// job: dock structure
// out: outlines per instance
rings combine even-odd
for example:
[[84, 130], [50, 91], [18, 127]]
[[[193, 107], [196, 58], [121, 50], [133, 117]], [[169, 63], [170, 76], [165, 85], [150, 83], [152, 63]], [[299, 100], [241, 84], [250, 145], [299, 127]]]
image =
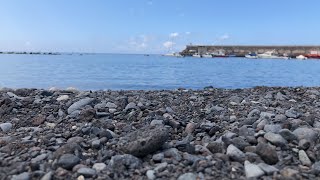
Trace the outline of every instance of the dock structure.
[[270, 45], [266, 46], [260, 45], [216, 45], [212, 46], [208, 45], [187, 45], [185, 49], [181, 52], [181, 55], [187, 56], [191, 56], [196, 53], [200, 54], [213, 53], [218, 51], [222, 51], [227, 55], [232, 55], [240, 57], [242, 57], [251, 52], [259, 53], [263, 53], [269, 51], [274, 51], [280, 55], [286, 54], [287, 55], [291, 57], [294, 57], [300, 55], [304, 55], [316, 52], [320, 55], [320, 46], [305, 46], [301, 45], [297, 46], [282, 46], [276, 45], [274, 46]]

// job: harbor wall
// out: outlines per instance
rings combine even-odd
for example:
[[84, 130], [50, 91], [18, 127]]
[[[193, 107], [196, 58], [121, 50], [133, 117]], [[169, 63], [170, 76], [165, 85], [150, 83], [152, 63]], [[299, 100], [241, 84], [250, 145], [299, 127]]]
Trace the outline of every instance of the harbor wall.
[[237, 56], [242, 57], [249, 53], [250, 52], [263, 53], [267, 51], [271, 51], [274, 50], [277, 54], [281, 55], [286, 54], [289, 56], [296, 57], [294, 56], [310, 54], [311, 51], [317, 51], [320, 55], [320, 46], [257, 46], [251, 45], [253, 46], [232, 45], [225, 45], [227, 46], [220, 45], [216, 46], [196, 45], [187, 45], [185, 49], [181, 52], [181, 54], [186, 56], [195, 54], [196, 53], [202, 54], [211, 53], [219, 51], [223, 51], [227, 55], [233, 55]]

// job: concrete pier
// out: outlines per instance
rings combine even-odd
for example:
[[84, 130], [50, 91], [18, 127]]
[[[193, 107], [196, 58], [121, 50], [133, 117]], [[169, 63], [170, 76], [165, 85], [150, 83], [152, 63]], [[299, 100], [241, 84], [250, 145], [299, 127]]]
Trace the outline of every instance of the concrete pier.
[[320, 55], [320, 46], [288, 46], [270, 46], [250, 45], [251, 46], [243, 45], [224, 45], [226, 46], [220, 45], [216, 46], [196, 45], [187, 45], [186, 49], [181, 52], [181, 54], [186, 56], [190, 56], [196, 53], [203, 54], [207, 53], [211, 53], [219, 51], [223, 51], [226, 55], [233, 55], [237, 56], [242, 57], [249, 53], [250, 52], [263, 53], [267, 51], [271, 51], [274, 50], [277, 54], [281, 55], [286, 54], [289, 56], [294, 57], [300, 55], [304, 55], [309, 54], [313, 51], [317, 51]]

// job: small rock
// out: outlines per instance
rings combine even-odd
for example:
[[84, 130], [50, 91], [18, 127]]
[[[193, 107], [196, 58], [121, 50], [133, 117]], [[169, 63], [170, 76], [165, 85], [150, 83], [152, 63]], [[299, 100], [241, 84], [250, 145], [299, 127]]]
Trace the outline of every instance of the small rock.
[[164, 124], [163, 120], [152, 120], [150, 124], [150, 126], [153, 126], [164, 125]]
[[290, 130], [286, 129], [283, 129], [279, 131], [279, 133], [282, 137], [288, 141], [298, 140], [297, 139], [297, 138]]
[[92, 144], [91, 142], [92, 147], [96, 149], [100, 148], [101, 141], [99, 140], [94, 140], [93, 142], [92, 140]]
[[98, 172], [99, 172], [107, 168], [107, 165], [104, 163], [95, 163], [92, 168], [96, 170]]
[[163, 162], [165, 163], [161, 163], [157, 165], [154, 169], [155, 172], [158, 173], [163, 171], [167, 168], [168, 164], [167, 162]]
[[136, 109], [137, 107], [135, 103], [133, 102], [129, 102], [131, 103], [127, 104], [124, 110], [127, 111], [127, 110]]
[[42, 154], [36, 157], [31, 159], [31, 162], [34, 163], [38, 163], [43, 160], [47, 158], [48, 155], [46, 154]]
[[304, 150], [300, 150], [299, 153], [299, 160], [301, 161], [302, 165], [309, 166], [313, 165], [312, 164], [311, 160], [309, 158]]
[[282, 101], [287, 99], [287, 97], [283, 94], [280, 92], [278, 92], [275, 97], [276, 100], [281, 100]]
[[275, 116], [275, 121], [278, 122], [285, 122], [283, 121], [287, 120], [287, 116], [283, 115], [284, 114], [280, 114]]
[[7, 132], [9, 132], [13, 126], [12, 123], [1, 123], [0, 126], [1, 130], [6, 133]]
[[193, 173], [187, 173], [180, 175], [177, 180], [197, 180], [197, 175]]
[[279, 170], [273, 166], [263, 163], [259, 163], [258, 165], [267, 175], [271, 175], [275, 172], [278, 172]]
[[259, 119], [260, 117], [260, 110], [256, 109], [253, 109], [253, 110], [249, 112], [248, 117], [249, 118], [254, 118]]
[[85, 180], [85, 177], [82, 175], [81, 175], [76, 179], [79, 180]]
[[113, 113], [112, 114], [118, 111], [117, 110], [117, 109], [110, 108], [109, 111], [109, 113]]
[[185, 129], [185, 132], [189, 134], [193, 133], [196, 128], [196, 124], [194, 123], [188, 123]]
[[299, 141], [299, 148], [303, 150], [307, 150], [310, 146], [311, 144], [311, 142], [305, 139], [303, 139]]
[[265, 125], [264, 128], [265, 133], [266, 132], [279, 133], [279, 132], [282, 128], [282, 126], [277, 124], [278, 125]]
[[243, 138], [241, 137], [236, 137], [232, 139], [231, 142], [232, 144], [241, 150], [242, 150], [246, 149], [244, 148], [251, 145]]
[[259, 143], [256, 147], [256, 152], [262, 159], [263, 160], [268, 164], [276, 164], [279, 160], [276, 150], [274, 149], [269, 145], [265, 143]]
[[71, 169], [80, 162], [80, 159], [76, 156], [72, 154], [66, 154], [62, 155], [58, 161], [57, 165], [58, 164], [61, 167], [65, 169], [71, 170], [69, 169]]
[[182, 160], [182, 156], [180, 154], [178, 149], [174, 148], [171, 148], [169, 149], [164, 152], [164, 156], [167, 157], [169, 157], [175, 159], [176, 161], [180, 161]]
[[109, 102], [106, 104], [106, 106], [107, 108], [112, 109], [116, 109], [117, 107], [117, 105], [113, 103]]
[[53, 172], [51, 171], [47, 173], [40, 179], [43, 180], [51, 180], [53, 175]]
[[312, 165], [312, 170], [314, 174], [318, 175], [320, 172], [320, 161], [316, 162]]
[[210, 152], [214, 154], [217, 153], [223, 153], [223, 144], [218, 142], [211, 142], [207, 145], [207, 149], [211, 151]]
[[152, 180], [156, 179], [155, 172], [154, 170], [148, 170], [146, 173], [146, 175], [148, 179], [148, 180]]
[[261, 112], [260, 115], [261, 118], [270, 119], [274, 118], [275, 116], [275, 114], [267, 112]]
[[84, 167], [80, 168], [77, 172], [79, 174], [84, 176], [85, 177], [92, 177], [96, 175], [96, 170], [89, 168]]
[[257, 165], [253, 164], [248, 161], [245, 161], [244, 165], [246, 177], [246, 178], [250, 179], [248, 178], [257, 178], [265, 174], [263, 170]]
[[69, 96], [67, 95], [63, 95], [59, 96], [56, 100], [59, 101], [65, 101], [69, 99]]
[[29, 180], [31, 176], [29, 172], [24, 172], [18, 175], [13, 175], [12, 179], [10, 180]]
[[138, 158], [129, 154], [125, 154], [123, 155], [118, 155], [112, 156], [112, 157], [108, 165], [112, 168], [117, 170], [120, 171], [130, 169], [135, 169], [140, 167], [142, 163], [141, 162]]
[[152, 160], [153, 158], [153, 161], [157, 162], [161, 162], [163, 160], [164, 156], [164, 154], [163, 153], [159, 153], [154, 155], [153, 154]]
[[299, 179], [296, 177], [299, 173], [299, 171], [289, 168], [285, 168], [283, 169], [282, 169], [280, 173], [282, 173], [280, 174], [286, 178], [293, 179]]
[[273, 144], [280, 147], [285, 147], [287, 144], [287, 142], [281, 135], [270, 132], [269, 132], [265, 134], [264, 137], [267, 140]]
[[143, 128], [145, 129], [140, 129], [128, 134], [120, 139], [118, 145], [119, 149], [125, 152], [126, 153], [131, 154], [138, 157], [145, 156], [157, 150], [162, 147], [163, 144], [165, 143], [169, 136], [169, 134], [166, 128], [161, 126], [158, 126], [153, 129], [149, 127]]
[[317, 139], [318, 134], [313, 130], [309, 128], [304, 128], [304, 127], [302, 128], [297, 128], [297, 129], [293, 131], [293, 134], [297, 136], [298, 140], [306, 139], [312, 142], [315, 142]]
[[211, 128], [208, 133], [210, 136], [214, 136], [216, 133], [220, 131], [221, 127], [217, 126], [215, 126]]
[[292, 118], [296, 119], [296, 118], [300, 117], [300, 114], [296, 111], [294, 109], [290, 109], [286, 111], [285, 114], [288, 118]]
[[245, 160], [245, 154], [240, 150], [236, 147], [234, 145], [230, 144], [227, 149], [227, 153], [226, 153], [230, 158], [231, 159], [235, 161], [242, 162]]
[[82, 99], [74, 103], [69, 107], [67, 111], [68, 111], [68, 114], [70, 114], [75, 111], [78, 110], [79, 110], [85, 106], [93, 102], [95, 100], [92, 98], [85, 98], [83, 99]]

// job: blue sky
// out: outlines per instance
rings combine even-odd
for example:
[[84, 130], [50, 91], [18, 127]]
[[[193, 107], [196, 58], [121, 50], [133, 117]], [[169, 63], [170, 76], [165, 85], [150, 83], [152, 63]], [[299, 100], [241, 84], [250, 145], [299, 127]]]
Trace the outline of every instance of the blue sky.
[[320, 45], [320, 10], [320, 0], [270, 0], [266, 1], [248, 0], [114, 0], [0, 0], [0, 51], [47, 51], [80, 52], [132, 53], [164, 53], [172, 49], [178, 51], [184, 48], [186, 44], [236, 44], [245, 45], [252, 44], [267, 45], [271, 44], [280, 45], [284, 44], [293, 45]]

